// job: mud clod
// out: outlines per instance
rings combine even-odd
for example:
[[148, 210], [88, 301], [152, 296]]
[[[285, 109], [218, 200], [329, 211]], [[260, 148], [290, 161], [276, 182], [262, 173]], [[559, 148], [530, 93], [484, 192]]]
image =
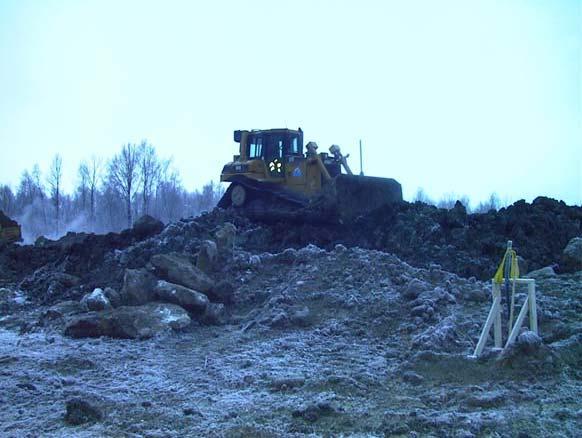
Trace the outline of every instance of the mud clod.
[[66, 411], [64, 419], [66, 423], [75, 426], [82, 425], [88, 423], [98, 422], [102, 420], [104, 416], [104, 414], [101, 408], [95, 401], [91, 401], [86, 399], [77, 397], [66, 401]]

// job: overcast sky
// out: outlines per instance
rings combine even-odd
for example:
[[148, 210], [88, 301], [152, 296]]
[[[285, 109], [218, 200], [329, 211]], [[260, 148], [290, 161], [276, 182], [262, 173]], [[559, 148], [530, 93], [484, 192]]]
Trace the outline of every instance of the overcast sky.
[[470, 197], [475, 204], [495, 191], [507, 202], [546, 194], [573, 204], [582, 202], [582, 44], [582, 1], [298, 1], [52, 1], [0, 0], [0, 183], [17, 184], [22, 171], [38, 163], [45, 171], [55, 153], [62, 153], [67, 187], [73, 186], [79, 161], [94, 154], [110, 158], [125, 143], [148, 139], [162, 156], [172, 156], [186, 187], [191, 190], [212, 179], [217, 180], [222, 166], [238, 151], [232, 139], [232, 130], [302, 126], [307, 141], [316, 141], [323, 152], [334, 142], [351, 155], [352, 169], [359, 171], [357, 141], [363, 139], [365, 174], [392, 177], [402, 182], [405, 197], [412, 197], [419, 186], [435, 199], [452, 192]]

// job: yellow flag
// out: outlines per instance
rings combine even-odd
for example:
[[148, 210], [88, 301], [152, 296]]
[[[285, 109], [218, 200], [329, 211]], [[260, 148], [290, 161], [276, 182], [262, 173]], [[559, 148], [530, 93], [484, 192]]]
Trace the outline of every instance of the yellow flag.
[[506, 259], [508, 256], [511, 258], [510, 273], [509, 277], [515, 279], [519, 277], [519, 269], [517, 259], [517, 253], [513, 250], [507, 250], [493, 278], [494, 282], [499, 284], [503, 283], [504, 279], [504, 270]]

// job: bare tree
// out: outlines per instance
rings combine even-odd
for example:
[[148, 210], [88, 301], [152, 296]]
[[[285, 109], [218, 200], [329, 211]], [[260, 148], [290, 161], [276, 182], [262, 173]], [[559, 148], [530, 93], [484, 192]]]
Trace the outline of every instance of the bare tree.
[[454, 206], [457, 200], [457, 195], [451, 192], [452, 193], [447, 193], [443, 195], [439, 201], [437, 203], [437, 207], [445, 209], [452, 209]]
[[19, 208], [22, 208], [26, 205], [30, 205], [38, 198], [42, 200], [44, 199], [44, 193], [43, 188], [40, 182], [41, 175], [39, 167], [36, 163], [32, 172], [25, 170], [22, 174], [17, 192], [17, 201], [19, 204]]
[[41, 173], [39, 165], [35, 162], [31, 175], [35, 189], [38, 195], [42, 198], [44, 197], [44, 193], [42, 190], [43, 184], [42, 186], [41, 179]]
[[94, 231], [96, 219], [95, 215], [96, 201], [96, 197], [103, 164], [101, 159], [93, 155], [88, 165], [88, 187], [89, 191], [90, 213], [90, 222], [92, 231]]
[[88, 191], [89, 175], [89, 165], [84, 161], [79, 165], [78, 172], [79, 183], [78, 190], [81, 202], [81, 209], [82, 213], [86, 213]]
[[443, 195], [436, 205], [437, 207], [447, 209], [451, 209], [455, 206], [458, 201], [464, 206], [467, 211], [469, 211], [470, 201], [467, 195], [459, 196], [453, 192], [450, 192]]
[[139, 182], [139, 174], [138, 170], [139, 162], [139, 148], [134, 144], [128, 143], [122, 147], [121, 152], [114, 157], [109, 163], [108, 170], [108, 178], [113, 188], [125, 202], [127, 224], [128, 228], [132, 226], [132, 207], [131, 202]]
[[[34, 184], [34, 195], [35, 197], [33, 203], [34, 209], [40, 211], [42, 219], [44, 229], [47, 229], [49, 226], [47, 215], [46, 202], [46, 195], [43, 188], [43, 184], [41, 182], [41, 173], [39, 165], [36, 162], [33, 167], [32, 173], [32, 177]], [[38, 212], [33, 215], [38, 217]]]
[[155, 188], [160, 178], [163, 166], [158, 157], [154, 147], [144, 140], [139, 146], [139, 170], [142, 192], [142, 214], [149, 214], [150, 202]]
[[413, 199], [414, 202], [421, 202], [427, 204], [434, 204], [434, 203], [428, 196], [422, 187], [419, 187]]
[[22, 174], [17, 192], [17, 199], [20, 209], [24, 208], [24, 206], [29, 205], [34, 201], [35, 195], [35, 183], [33, 178], [29, 172], [26, 169]]
[[168, 222], [179, 219], [183, 215], [184, 209], [184, 202], [183, 198], [184, 192], [178, 173], [174, 168], [170, 170], [166, 169], [163, 176], [158, 184], [156, 195], [157, 204], [159, 205], [158, 211], [158, 215], [164, 222]]
[[49, 169], [49, 174], [47, 180], [55, 209], [56, 236], [58, 236], [60, 231], [59, 227], [60, 217], [61, 198], [62, 176], [62, 157], [57, 153], [53, 159], [53, 160]]
[[501, 204], [499, 197], [495, 192], [490, 194], [488, 201], [482, 202], [479, 203], [475, 210], [476, 213], [486, 213], [492, 210], [496, 211], [500, 208]]
[[213, 209], [216, 205], [222, 196], [224, 192], [223, 188], [218, 184], [213, 181], [208, 182], [210, 183], [205, 184], [202, 188], [201, 192], [197, 192], [198, 208], [198, 212], [209, 211]]
[[16, 196], [16, 210], [15, 215], [17, 220], [21, 223], [24, 237], [32, 239], [48, 232], [48, 223], [46, 213], [46, 199], [43, 188], [40, 182], [41, 173], [38, 165], [35, 165], [32, 172], [26, 171], [23, 172], [20, 180]]
[[101, 232], [114, 231], [118, 231], [125, 227], [124, 226], [126, 219], [124, 214], [118, 214], [124, 210], [124, 202], [115, 189], [111, 185], [109, 180], [105, 180], [101, 190], [98, 194], [98, 202], [100, 209], [99, 217], [94, 226], [95, 231]]
[[467, 212], [470, 212], [471, 210], [471, 203], [469, 197], [466, 195], [462, 195], [458, 200], [465, 208]]

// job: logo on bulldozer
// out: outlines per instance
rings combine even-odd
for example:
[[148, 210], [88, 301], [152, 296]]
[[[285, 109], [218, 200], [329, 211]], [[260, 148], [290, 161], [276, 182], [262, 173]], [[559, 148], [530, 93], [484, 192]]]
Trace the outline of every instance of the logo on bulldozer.
[[281, 173], [282, 171], [282, 163], [277, 159], [275, 159], [269, 163], [269, 168], [271, 172]]

